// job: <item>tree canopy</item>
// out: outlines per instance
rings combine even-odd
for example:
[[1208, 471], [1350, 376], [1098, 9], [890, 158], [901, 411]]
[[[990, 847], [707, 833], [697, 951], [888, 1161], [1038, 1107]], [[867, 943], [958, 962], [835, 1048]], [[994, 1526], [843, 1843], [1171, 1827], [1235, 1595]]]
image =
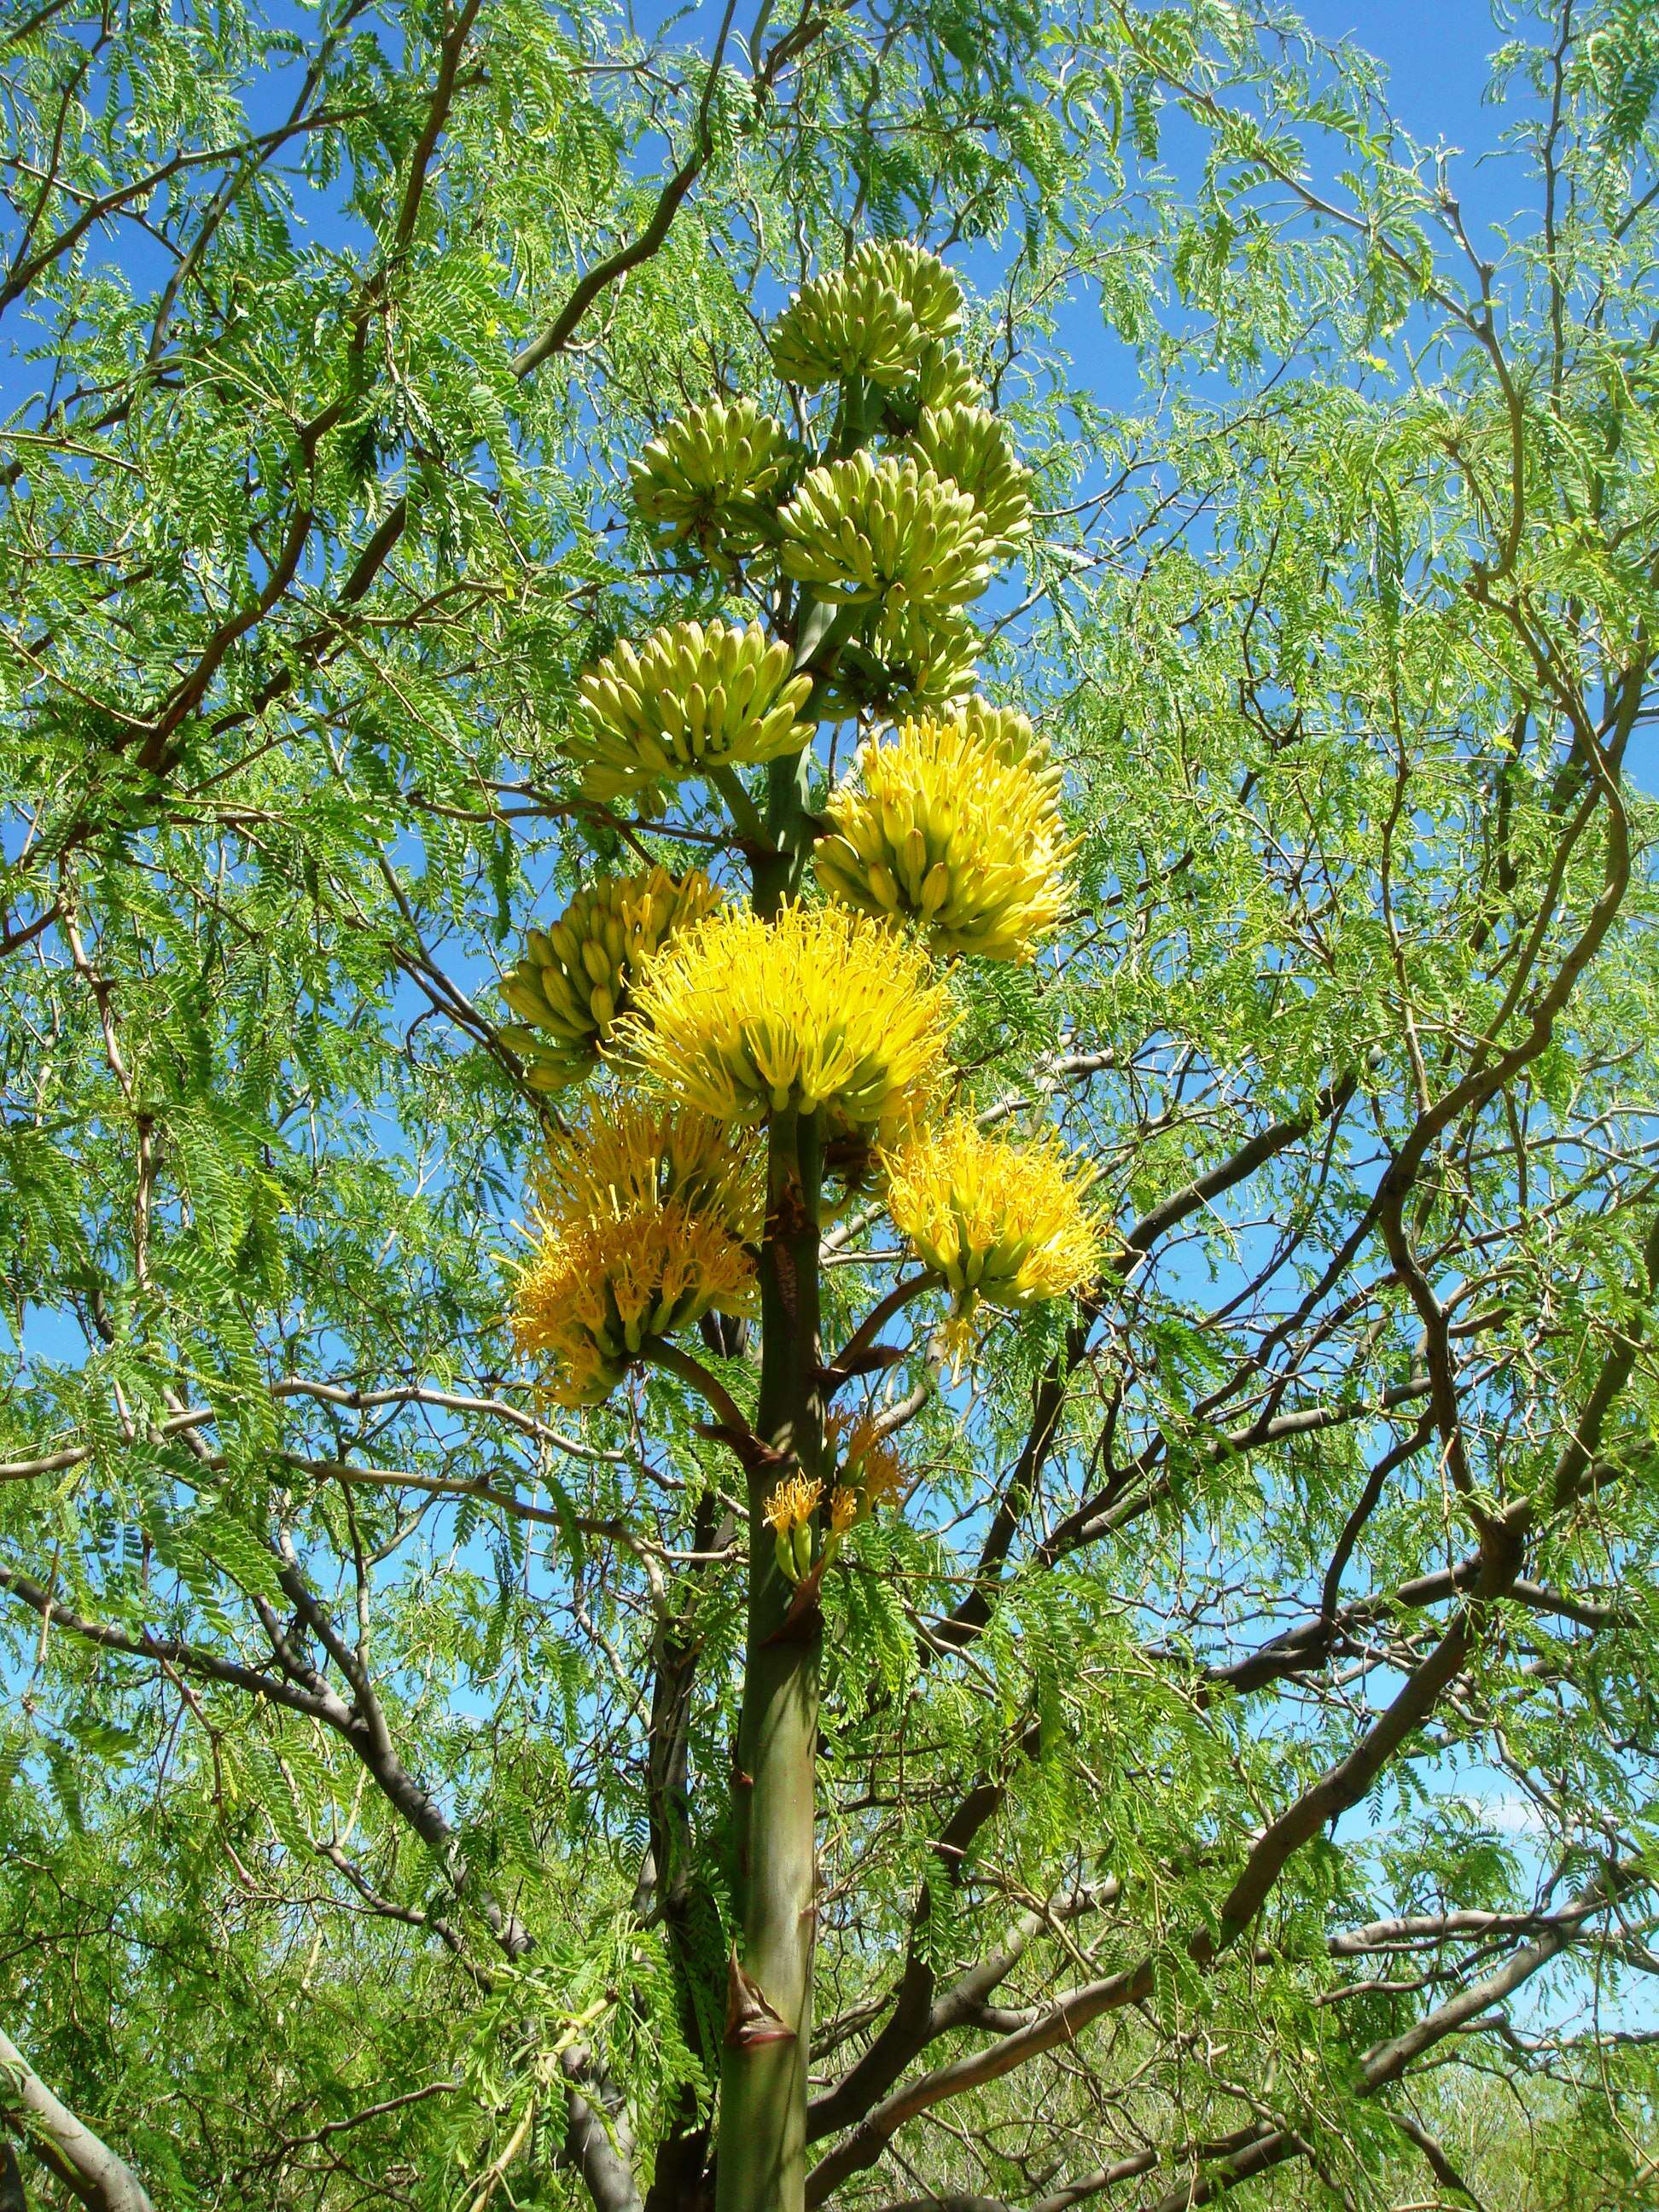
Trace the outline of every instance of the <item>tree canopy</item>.
[[[599, 1403], [557, 1404], [514, 1328], [539, 1180], [575, 1111], [504, 984], [572, 900], [616, 878], [700, 868], [738, 902], [766, 845], [767, 769], [741, 764], [658, 795], [595, 780], [593, 673], [665, 626], [765, 616], [721, 544], [665, 529], [651, 454], [714, 404], [811, 434], [778, 324], [791, 296], [885, 241], [925, 245], [961, 280], [965, 368], [1030, 476], [1032, 528], [972, 614], [980, 691], [1039, 732], [1073, 844], [1056, 933], [1029, 963], [963, 939], [947, 971], [953, 1098], [968, 1129], [1060, 1144], [1091, 1172], [1098, 1271], [1064, 1298], [979, 1311], [969, 1353], [936, 1286], [905, 1304], [902, 1192], [872, 1176], [815, 1228], [825, 1354], [852, 1349], [837, 1406], [881, 1427], [902, 1490], [823, 1568], [809, 2203], [1174, 2212], [1204, 2203], [1537, 2209], [1659, 2203], [1654, 2033], [1659, 1212], [1653, 805], [1637, 777], [1655, 725], [1659, 31], [1642, 0], [1504, 7], [1494, 58], [1495, 166], [1415, 144], [1363, 52], [1321, 47], [1277, 6], [825, 0], [702, 23], [496, 0], [287, 9], [23, 0], [0, 30], [3, 137], [0, 1258], [7, 1291], [1, 1423], [0, 2204], [690, 2210], [713, 2202], [735, 1905], [732, 1822], [754, 1498], [705, 1382], [757, 1422], [758, 1334], [714, 1304], [689, 1372], [629, 1363]], [[835, 868], [854, 748], [890, 711], [855, 643], [814, 742], [790, 832]]]

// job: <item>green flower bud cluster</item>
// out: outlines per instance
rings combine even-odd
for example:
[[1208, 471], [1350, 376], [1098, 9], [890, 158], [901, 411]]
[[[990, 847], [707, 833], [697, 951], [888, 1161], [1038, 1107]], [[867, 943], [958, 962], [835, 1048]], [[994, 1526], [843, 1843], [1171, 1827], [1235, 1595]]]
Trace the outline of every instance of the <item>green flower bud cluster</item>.
[[878, 461], [863, 449], [847, 459], [812, 470], [780, 518], [784, 573], [830, 600], [854, 604], [875, 603], [884, 612], [903, 607], [929, 617], [954, 610], [983, 592], [993, 578], [989, 550], [970, 496], [913, 459], [888, 456]]
[[963, 701], [951, 717], [969, 738], [1004, 762], [1024, 765], [1036, 776], [1045, 790], [1052, 795], [1058, 793], [1063, 780], [1060, 769], [1051, 763], [1046, 742], [1040, 737], [1030, 716], [1018, 710], [998, 706], [977, 694]]
[[629, 465], [635, 508], [659, 544], [667, 549], [690, 540], [719, 566], [725, 566], [767, 541], [777, 499], [787, 490], [799, 452], [781, 425], [747, 399], [704, 406], [671, 423]]
[[520, 1022], [504, 1030], [503, 1037], [526, 1060], [527, 1079], [538, 1089], [554, 1092], [581, 1079], [593, 1069], [609, 1041], [617, 1019], [632, 1004], [631, 988], [637, 971], [675, 930], [708, 915], [722, 903], [723, 894], [699, 869], [678, 880], [659, 866], [645, 875], [600, 878], [579, 893], [550, 929], [528, 932], [526, 954], [501, 981], [501, 994]]
[[927, 338], [915, 349], [908, 373], [900, 383], [881, 388], [882, 411], [878, 428], [890, 438], [902, 438], [914, 432], [924, 410], [951, 406], [978, 407], [985, 402], [984, 388], [958, 347], [939, 338]]
[[920, 620], [909, 607], [884, 608], [845, 641], [829, 687], [827, 703], [836, 713], [871, 709], [890, 716], [948, 709], [972, 690], [982, 641], [971, 622], [959, 613], [933, 615]]
[[625, 794], [648, 797], [664, 785], [703, 775], [713, 767], [758, 763], [801, 750], [811, 736], [811, 726], [796, 719], [811, 691], [811, 678], [793, 674], [793, 653], [787, 642], [769, 642], [757, 623], [738, 626], [686, 621], [657, 630], [637, 650], [626, 641], [581, 678], [579, 688], [586, 715], [569, 749], [583, 768], [582, 787], [586, 796], [605, 802]]
[[914, 399], [919, 409], [940, 409], [951, 406], [976, 406], [983, 403], [984, 388], [958, 348], [930, 339], [918, 350], [914, 374]]
[[923, 341], [948, 336], [959, 326], [963, 299], [957, 282], [939, 258], [905, 243], [866, 244], [857, 250], [842, 272], [810, 281], [795, 295], [773, 331], [771, 353], [781, 377], [811, 392], [830, 383], [860, 379], [885, 387], [901, 385], [914, 375]]
[[992, 556], [1006, 557], [1030, 532], [1031, 506], [1029, 474], [1015, 459], [1004, 427], [994, 415], [981, 408], [951, 406], [923, 409], [915, 435], [914, 449], [941, 479], [951, 481], [972, 500]]

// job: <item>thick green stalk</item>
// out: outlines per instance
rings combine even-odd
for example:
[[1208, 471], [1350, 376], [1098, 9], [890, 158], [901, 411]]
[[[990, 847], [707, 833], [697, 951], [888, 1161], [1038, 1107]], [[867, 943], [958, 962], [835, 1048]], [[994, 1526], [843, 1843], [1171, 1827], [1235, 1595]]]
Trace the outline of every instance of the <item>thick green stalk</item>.
[[[746, 1674], [734, 1782], [741, 1889], [742, 1977], [733, 1973], [722, 2069], [717, 2212], [804, 2212], [806, 2087], [816, 1913], [815, 1771], [821, 1628], [816, 1600], [803, 1604], [780, 1568], [763, 1509], [777, 1470], [763, 1468], [750, 1474], [750, 1566]], [[763, 1346], [759, 1428], [763, 1441], [810, 1477], [820, 1462], [823, 1424], [818, 1320], [818, 1136], [815, 1122], [786, 1114], [773, 1125], [769, 1143], [770, 1208], [762, 1267]]]
[[[716, 2212], [805, 2212], [807, 2067], [811, 2024], [816, 1903], [815, 1771], [822, 1626], [815, 1597], [804, 1603], [781, 1570], [763, 1508], [775, 1481], [793, 1472], [817, 1475], [823, 1449], [819, 1271], [821, 1141], [817, 1121], [787, 1113], [776, 1117], [769, 1133], [769, 1206], [761, 1265], [763, 1356], [757, 1431], [775, 1458], [750, 1470], [750, 1559], [745, 1679], [734, 1779], [742, 1955], [731, 1977], [721, 2078]], [[787, 762], [769, 777], [769, 829], [778, 856], [770, 874], [757, 868], [756, 905], [773, 911], [799, 866], [801, 770]]]

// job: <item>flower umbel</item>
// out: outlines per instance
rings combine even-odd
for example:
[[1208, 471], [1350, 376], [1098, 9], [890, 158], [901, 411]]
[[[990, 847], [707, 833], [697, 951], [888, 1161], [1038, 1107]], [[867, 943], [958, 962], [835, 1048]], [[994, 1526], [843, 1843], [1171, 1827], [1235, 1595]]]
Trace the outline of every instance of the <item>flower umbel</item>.
[[960, 323], [963, 297], [957, 278], [937, 256], [905, 241], [861, 244], [842, 271], [809, 280], [793, 298], [775, 326], [772, 337], [773, 360], [780, 375], [811, 392], [832, 382], [861, 379], [888, 387], [914, 374], [925, 345], [955, 332]]
[[858, 272], [867, 267], [878, 270], [911, 311], [919, 330], [929, 338], [948, 337], [959, 329], [963, 302], [960, 283], [940, 257], [906, 240], [861, 242], [848, 263], [848, 271]]
[[828, 687], [827, 703], [836, 712], [868, 708], [889, 714], [949, 711], [972, 690], [981, 639], [969, 619], [959, 612], [917, 614], [907, 606], [878, 611], [844, 643]]
[[770, 922], [748, 910], [731, 909], [679, 937], [654, 961], [638, 990], [626, 1047], [662, 1092], [720, 1121], [756, 1121], [793, 1108], [805, 1115], [823, 1108], [838, 1127], [866, 1131], [892, 1121], [925, 1102], [944, 1072], [948, 998], [921, 949], [847, 908], [785, 905]]
[[624, 795], [649, 796], [663, 785], [705, 775], [712, 767], [759, 763], [802, 750], [811, 736], [811, 726], [796, 719], [811, 690], [811, 678], [793, 674], [793, 649], [781, 641], [769, 642], [760, 628], [686, 621], [658, 629], [637, 650], [626, 641], [580, 680], [586, 721], [572, 738], [570, 751], [583, 766], [583, 791], [603, 802]]
[[1100, 1231], [1085, 1202], [1085, 1177], [1051, 1134], [1023, 1145], [987, 1135], [971, 1121], [957, 1116], [937, 1130], [915, 1129], [882, 1156], [888, 1176], [888, 1206], [892, 1220], [923, 1263], [938, 1273], [963, 1304], [981, 1298], [1000, 1306], [1020, 1307], [1066, 1295], [1096, 1279], [1102, 1260]]
[[755, 1310], [757, 1268], [748, 1245], [760, 1234], [763, 1176], [757, 1159], [744, 1155], [728, 1132], [701, 1118], [655, 1107], [609, 1103], [585, 1127], [555, 1139], [540, 1181], [538, 1248], [520, 1277], [513, 1320], [518, 1343], [550, 1363], [549, 1394], [556, 1404], [576, 1406], [602, 1402], [650, 1340], [687, 1326], [716, 1305], [729, 1314]]
[[1041, 776], [1048, 788], [1057, 791], [1060, 780], [1060, 770], [1050, 764], [1047, 747], [1029, 716], [1016, 709], [997, 706], [979, 695], [966, 698], [950, 717], [962, 725], [969, 736], [1006, 761], [1024, 763]]
[[1015, 460], [1005, 429], [996, 416], [982, 408], [957, 406], [923, 409], [915, 435], [915, 448], [939, 478], [951, 481], [972, 499], [988, 543], [994, 553], [1006, 556], [1030, 532], [1031, 504], [1028, 471]]
[[698, 1113], [680, 1110], [657, 1101], [610, 1097], [596, 1101], [582, 1127], [552, 1138], [536, 1185], [540, 1220], [561, 1225], [587, 1220], [629, 1219], [674, 1204], [719, 1223], [726, 1235], [750, 1243], [760, 1238], [764, 1211], [764, 1170], [759, 1151], [741, 1134]]
[[989, 549], [971, 496], [914, 459], [887, 457], [878, 462], [864, 451], [812, 470], [781, 515], [782, 567], [788, 576], [813, 588], [826, 599], [940, 614], [961, 606], [987, 590], [993, 576]]
[[896, 383], [907, 374], [923, 338], [912, 308], [894, 287], [880, 262], [868, 258], [838, 272], [809, 280], [793, 296], [773, 328], [770, 349], [779, 376], [810, 392], [839, 380], [861, 377], [881, 386]]
[[742, 399], [730, 404], [713, 403], [670, 423], [629, 465], [635, 508], [662, 546], [691, 542], [725, 564], [764, 541], [768, 501], [775, 501], [797, 462], [797, 449], [781, 423], [762, 413], [752, 401]]
[[984, 741], [966, 718], [906, 721], [892, 742], [866, 744], [859, 754], [854, 779], [836, 789], [826, 813], [830, 832], [816, 848], [813, 866], [827, 894], [868, 914], [921, 922], [937, 951], [1019, 962], [1030, 959], [1040, 939], [1057, 925], [1065, 908], [1065, 863], [1071, 849], [1054, 803], [1051, 778], [1024, 761], [1009, 758], [1001, 744]]
[[511, 1025], [503, 1035], [526, 1060], [528, 1079], [538, 1089], [554, 1091], [583, 1078], [595, 1066], [629, 999], [634, 975], [674, 930], [700, 919], [720, 906], [724, 896], [699, 869], [678, 880], [659, 866], [644, 875], [599, 878], [580, 891], [550, 929], [528, 932], [526, 953], [502, 980], [501, 994], [523, 1026]]

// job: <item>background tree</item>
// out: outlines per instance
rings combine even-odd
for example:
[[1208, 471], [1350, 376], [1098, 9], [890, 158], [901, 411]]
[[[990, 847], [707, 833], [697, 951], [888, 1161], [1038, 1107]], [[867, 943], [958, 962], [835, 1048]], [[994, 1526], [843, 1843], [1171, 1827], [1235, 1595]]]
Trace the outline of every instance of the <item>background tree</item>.
[[[1506, 21], [1506, 237], [1464, 207], [1465, 171], [1404, 137], [1365, 64], [1230, 8], [1048, 16], [840, 9], [720, 33], [702, 54], [496, 1], [434, 16], [347, 7], [301, 32], [246, 16], [25, 11], [7, 31], [9, 414], [4, 1234], [11, 1329], [0, 1575], [9, 1599], [3, 1995], [21, 2173], [33, 2202], [61, 2202], [70, 2123], [114, 2154], [81, 2194], [143, 2184], [155, 2203], [698, 2203], [717, 2165], [726, 1816], [742, 1666], [746, 1504], [694, 1389], [657, 1371], [586, 1413], [540, 1403], [504, 1322], [521, 1202], [554, 1115], [493, 984], [593, 878], [743, 867], [718, 784], [665, 817], [594, 788], [576, 679], [653, 629], [737, 615], [732, 579], [667, 550], [624, 465], [711, 403], [792, 421], [758, 328], [867, 233], [924, 236], [970, 276], [961, 348], [1036, 475], [1022, 590], [987, 595], [986, 684], [1038, 724], [1079, 844], [1054, 954], [956, 969], [952, 1060], [986, 1133], [1048, 1121], [1096, 1167], [1106, 1263], [1080, 1300], [997, 1321], [959, 1389], [927, 1389], [939, 1310], [905, 1307], [871, 1338], [900, 1356], [854, 1392], [891, 1415], [915, 1494], [860, 1526], [827, 1591], [811, 2202], [1191, 2204], [1236, 2186], [1272, 2203], [1630, 2204], [1654, 2197], [1649, 1867], [1654, 1618], [1651, 811], [1631, 783], [1652, 717], [1654, 33], [1628, 3]], [[875, 1193], [821, 1237], [831, 1346], [901, 1279]], [[1096, 302], [1141, 381], [1116, 410], [1071, 379]], [[756, 1382], [738, 1331], [714, 1322], [697, 1358], [744, 1408]]]

